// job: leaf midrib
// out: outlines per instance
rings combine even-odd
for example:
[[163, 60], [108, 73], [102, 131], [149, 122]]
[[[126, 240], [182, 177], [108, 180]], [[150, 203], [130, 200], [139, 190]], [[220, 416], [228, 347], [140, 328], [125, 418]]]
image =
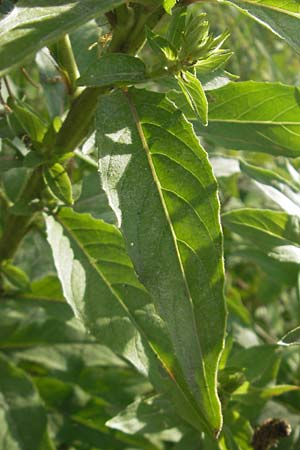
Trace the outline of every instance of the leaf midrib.
[[[193, 327], [194, 327], [196, 337], [199, 351], [199, 355], [201, 363], [205, 386], [208, 386], [206, 368], [203, 356], [202, 348], [199, 337], [195, 320], [194, 307], [192, 298], [187, 281], [183, 265], [181, 259], [176, 236], [173, 226], [163, 195], [161, 186], [153, 164], [149, 147], [143, 131], [141, 122], [139, 116], [129, 92], [123, 91], [129, 105], [131, 113], [144, 149], [152, 176], [155, 183], [162, 207], [171, 233], [173, 242], [181, 272], [186, 291], [187, 297], [189, 301], [192, 312]], [[210, 395], [208, 395], [209, 403], [210, 401], [211, 411], [217, 419], [214, 408], [211, 401]]]

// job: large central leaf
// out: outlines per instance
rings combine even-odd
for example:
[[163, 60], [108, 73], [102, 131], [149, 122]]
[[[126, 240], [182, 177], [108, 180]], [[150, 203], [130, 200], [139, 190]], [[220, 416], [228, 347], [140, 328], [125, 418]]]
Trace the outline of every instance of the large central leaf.
[[203, 411], [197, 403], [183, 375], [163, 320], [158, 316], [150, 296], [138, 279], [127, 254], [121, 234], [114, 226], [95, 219], [88, 215], [75, 213], [70, 209], [63, 209], [55, 219], [50, 216], [47, 220], [48, 239], [52, 249], [55, 263], [65, 296], [75, 313], [98, 340], [128, 360], [141, 372], [146, 375], [158, 390], [167, 393], [177, 408], [177, 412], [197, 429], [213, 432], [212, 427]]
[[216, 374], [219, 356], [223, 345], [225, 318], [223, 291], [222, 235], [219, 220], [219, 207], [216, 184], [206, 154], [200, 145], [190, 125], [178, 110], [160, 94], [131, 89], [128, 93], [117, 91], [100, 99], [97, 115], [97, 141], [100, 154], [100, 169], [104, 188], [117, 217], [130, 255], [139, 278], [151, 295], [158, 313], [165, 323], [178, 361], [189, 389], [212, 430], [217, 433], [221, 425], [221, 413], [216, 391]]
[[121, 0], [49, 0], [45, 1], [33, 0], [20, 0], [15, 8], [6, 16], [0, 22], [0, 76], [12, 68], [21, 64], [25, 58], [33, 54], [43, 47], [56, 40], [61, 36], [93, 18], [101, 15], [124, 2]]

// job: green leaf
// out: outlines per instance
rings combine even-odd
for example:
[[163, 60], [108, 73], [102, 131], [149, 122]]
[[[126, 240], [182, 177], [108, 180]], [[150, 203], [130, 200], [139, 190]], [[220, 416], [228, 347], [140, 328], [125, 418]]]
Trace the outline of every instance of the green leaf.
[[247, 175], [254, 180], [256, 185], [263, 193], [283, 210], [289, 214], [294, 215], [300, 215], [300, 194], [297, 186], [287, 180], [277, 173], [263, 168], [248, 164], [243, 161], [240, 161], [241, 172]]
[[236, 7], [241, 10], [249, 16], [253, 18], [261, 24], [265, 26], [287, 42], [298, 52], [300, 47], [299, 23], [300, 17], [300, 10], [298, 0], [292, 0], [288, 2], [280, 2], [277, 0], [266, 0], [262, 1], [256, 0], [231, 0], [225, 2]]
[[200, 81], [192, 74], [187, 71], [182, 73], [182, 76], [177, 77], [178, 83], [182, 90], [182, 91], [191, 107], [195, 112], [199, 119], [206, 127], [208, 123], [208, 104], [206, 96]]
[[244, 208], [225, 213], [222, 217], [222, 222], [233, 231], [245, 237], [261, 248], [266, 248], [289, 245], [296, 246], [297, 250], [300, 245], [300, 228], [299, 217], [295, 216], [291, 216], [285, 213], [264, 209], [256, 209]]
[[43, 47], [55, 41], [61, 36], [93, 18], [98, 17], [117, 6], [122, 4], [123, 0], [78, 0], [67, 2], [64, 0], [49, 0], [44, 4], [37, 0], [21, 0], [9, 14], [0, 21], [0, 77], [13, 68], [21, 65], [27, 57], [31, 56]]
[[81, 213], [89, 213], [94, 217], [98, 219], [102, 219], [106, 222], [111, 223], [115, 223], [115, 218], [112, 210], [108, 204], [107, 198], [105, 192], [100, 188], [99, 183], [99, 175], [96, 171], [84, 177], [82, 187], [81, 194], [79, 198], [74, 205], [74, 211]]
[[49, 113], [51, 118], [63, 115], [65, 103], [66, 91], [65, 85], [57, 64], [50, 52], [48, 48], [42, 48], [37, 54], [35, 59], [39, 72], [40, 83], [41, 83], [47, 104]]
[[278, 343], [279, 345], [286, 346], [300, 345], [300, 326], [292, 330], [282, 337]]
[[168, 29], [167, 34], [167, 38], [170, 43], [174, 46], [174, 48], [178, 49], [181, 47], [182, 41], [184, 35], [185, 25], [187, 13], [186, 7], [182, 8], [176, 8], [172, 15], [172, 16]]
[[173, 7], [174, 5], [175, 7], [176, 1], [177, 0], [164, 0], [163, 3], [164, 8], [166, 11], [166, 12], [170, 14]]
[[55, 221], [50, 216], [47, 220], [48, 239], [52, 249], [59, 277], [62, 283], [65, 296], [77, 316], [81, 318], [87, 327], [102, 343], [127, 359], [141, 372], [149, 376], [150, 380], [159, 391], [167, 390], [173, 401], [179, 414], [197, 428], [202, 426], [209, 431], [209, 426], [202, 416], [202, 412], [195, 400], [183, 374], [169, 337], [166, 325], [156, 312], [151, 298], [136, 276], [129, 258], [126, 253], [121, 234], [113, 225], [106, 224], [87, 215], [75, 213], [64, 207]]
[[4, 449], [15, 450], [54, 450], [54, 446], [50, 442], [47, 432], [47, 419], [45, 410], [37, 391], [30, 379], [23, 371], [15, 366], [6, 358], [0, 354], [0, 371], [1, 375], [0, 382], [0, 392], [1, 396], [0, 413], [0, 447]]
[[56, 344], [79, 343], [87, 340], [86, 333], [75, 321], [69, 323], [65, 323], [71, 316], [68, 305], [60, 301], [51, 301], [32, 296], [27, 296], [14, 301], [8, 299], [0, 301], [1, 321], [0, 346], [2, 350], [24, 349], [51, 344]]
[[[219, 222], [219, 206], [216, 194], [216, 184], [205, 152], [194, 134], [191, 126], [179, 111], [162, 95], [150, 92], [131, 89], [127, 95], [118, 91], [101, 99], [97, 115], [97, 141], [100, 154], [100, 171], [103, 185], [117, 218], [126, 242], [126, 246], [140, 280], [151, 294], [157, 311], [166, 324], [174, 349], [182, 370], [200, 410], [204, 413], [211, 429], [217, 432], [221, 424], [220, 406], [216, 394], [215, 376], [223, 338], [225, 316], [223, 290], [222, 237]], [[212, 335], [211, 326], [215, 331]]]
[[181, 423], [179, 417], [175, 414], [173, 405], [170, 402], [165, 396], [156, 395], [154, 396], [143, 398], [137, 400], [106, 423], [108, 427], [130, 434], [141, 434], [158, 433], [177, 426]]
[[295, 385], [280, 384], [275, 386], [267, 387], [261, 390], [260, 394], [261, 398], [268, 399], [266, 398], [271, 398], [274, 396], [279, 396], [285, 393], [293, 391], [299, 391], [300, 387]]
[[47, 126], [41, 118], [34, 112], [24, 103], [16, 99], [9, 98], [8, 103], [16, 117], [19, 122], [24, 130], [33, 141], [41, 143], [47, 130]]
[[[229, 359], [228, 365], [242, 369], [245, 376], [251, 385], [264, 386], [275, 380], [278, 368], [278, 362], [281, 356], [281, 349], [276, 345], [262, 345], [246, 348], [235, 352]], [[252, 364], [254, 360], [256, 364]]]
[[53, 195], [64, 204], [69, 205], [73, 204], [72, 187], [70, 179], [64, 167], [60, 163], [56, 163], [50, 167], [45, 167], [43, 174], [44, 176], [45, 182], [48, 187]]
[[7, 263], [3, 265], [2, 264], [1, 271], [5, 277], [13, 287], [22, 290], [27, 290], [29, 287], [30, 281], [27, 275], [23, 270], [16, 266], [9, 263]]
[[[188, 411], [192, 406], [187, 406], [182, 402], [187, 402], [186, 393], [181, 391], [185, 384], [169, 343], [163, 322], [157, 315], [150, 304], [151, 300], [144, 288], [138, 281], [124, 247], [121, 235], [116, 228], [101, 221], [93, 219], [87, 215], [77, 214], [65, 208], [59, 215], [59, 222], [54, 222], [52, 218], [47, 219], [48, 237], [53, 253], [58, 273], [61, 280], [66, 298], [77, 316], [81, 317], [88, 329], [115, 352], [124, 356], [141, 372], [149, 375], [151, 380], [159, 389], [163, 389], [166, 383], [175, 403], [180, 401], [181, 414], [188, 415], [188, 419], [198, 426], [201, 419], [196, 411]], [[157, 370], [166, 371], [167, 376], [162, 377]], [[95, 295], [94, 286], [97, 286], [97, 293], [99, 297]], [[106, 257], [102, 256], [104, 248]]]
[[228, 83], [225, 87], [209, 92], [208, 98], [209, 104], [209, 126], [200, 130], [200, 134], [215, 144], [226, 148], [269, 153], [275, 155], [298, 157], [300, 153], [300, 94], [298, 88], [277, 83], [265, 83], [249, 81], [249, 82]]
[[5, 172], [11, 169], [22, 167], [22, 160], [13, 157], [9, 159], [3, 158], [0, 157], [0, 172]]
[[198, 60], [198, 61], [195, 66], [197, 73], [197, 75], [202, 76], [218, 70], [220, 69], [226, 64], [233, 54], [234, 53], [229, 50], [221, 49], [216, 53], [214, 53], [210, 55], [206, 58]]
[[139, 83], [146, 81], [146, 69], [142, 60], [136, 57], [125, 54], [112, 53], [112, 54], [105, 55], [95, 61], [77, 81], [78, 86], [96, 86], [101, 87], [117, 85], [123, 85]]
[[160, 59], [162, 59], [162, 62], [172, 62], [176, 60], [177, 53], [170, 42], [168, 40], [161, 36], [153, 32], [149, 29], [147, 27], [146, 32], [147, 41], [152, 50], [157, 54]]

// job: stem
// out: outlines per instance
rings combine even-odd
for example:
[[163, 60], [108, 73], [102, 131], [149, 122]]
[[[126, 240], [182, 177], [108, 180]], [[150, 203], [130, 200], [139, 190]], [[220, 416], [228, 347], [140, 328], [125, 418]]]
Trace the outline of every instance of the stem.
[[108, 88], [86, 88], [74, 101], [65, 121], [64, 122], [57, 136], [55, 147], [53, 150], [53, 154], [62, 155], [74, 151], [86, 136], [89, 130], [95, 113], [99, 95], [106, 92]]
[[73, 96], [75, 94], [77, 89], [76, 86], [76, 81], [80, 75], [79, 70], [77, 66], [72, 47], [69, 36], [70, 35], [66, 34], [57, 42], [57, 56], [59, 64], [66, 72], [68, 77], [70, 92]]

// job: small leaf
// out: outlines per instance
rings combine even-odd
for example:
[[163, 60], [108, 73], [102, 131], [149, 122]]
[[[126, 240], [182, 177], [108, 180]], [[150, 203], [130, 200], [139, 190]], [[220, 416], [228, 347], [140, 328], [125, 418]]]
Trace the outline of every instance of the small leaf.
[[52, 194], [59, 200], [65, 204], [69, 205], [73, 204], [72, 189], [71, 182], [67, 173], [64, 167], [60, 163], [55, 163], [53, 166], [45, 168], [43, 173], [45, 181]]
[[291, 346], [300, 345], [300, 326], [292, 330], [282, 337], [278, 343], [279, 345], [286, 346]]
[[172, 15], [171, 21], [168, 29], [167, 36], [168, 41], [172, 44], [175, 49], [180, 49], [182, 42], [184, 34], [187, 12], [186, 8], [177, 8]]
[[144, 82], [146, 81], [146, 69], [142, 60], [136, 57], [125, 54], [112, 53], [103, 56], [93, 63], [81, 77], [77, 81], [78, 86], [96, 86], [101, 87], [117, 85], [127, 85]]
[[176, 60], [177, 54], [176, 50], [174, 49], [172, 45], [168, 40], [157, 34], [156, 34], [149, 29], [147, 27], [146, 33], [147, 41], [149, 44], [152, 50], [161, 58], [167, 62], [172, 62]]
[[41, 118], [34, 112], [24, 103], [16, 99], [9, 98], [8, 103], [16, 117], [19, 122], [25, 131], [33, 141], [41, 143], [47, 130], [47, 126]]
[[186, 98], [188, 102], [204, 126], [207, 126], [208, 122], [208, 104], [206, 96], [200, 81], [192, 74], [187, 71], [182, 74], [182, 76], [177, 78], [179, 86], [181, 87], [182, 91]]
[[291, 216], [282, 212], [263, 209], [257, 209], [245, 208], [233, 210], [222, 215], [222, 222], [233, 231], [245, 237], [261, 248], [268, 249], [273, 247], [290, 246], [300, 247], [300, 222], [298, 216]]
[[214, 53], [206, 58], [200, 59], [197, 62], [194, 67], [195, 67], [198, 75], [204, 75], [215, 71], [219, 69], [220, 69], [226, 64], [233, 54], [234, 53], [229, 50], [220, 50], [216, 53]]
[[7, 263], [2, 265], [1, 270], [1, 271], [10, 284], [16, 289], [24, 291], [24, 290], [28, 290], [30, 283], [30, 281], [27, 275], [23, 270], [16, 266], [9, 263]]
[[278, 205], [284, 211], [291, 215], [300, 215], [300, 196], [298, 186], [284, 178], [276, 172], [252, 165], [240, 160], [241, 172], [247, 175], [252, 179], [263, 194], [267, 196], [270, 200]]
[[164, 0], [163, 3], [164, 8], [166, 12], [170, 14], [173, 7], [176, 3], [176, 0]]

